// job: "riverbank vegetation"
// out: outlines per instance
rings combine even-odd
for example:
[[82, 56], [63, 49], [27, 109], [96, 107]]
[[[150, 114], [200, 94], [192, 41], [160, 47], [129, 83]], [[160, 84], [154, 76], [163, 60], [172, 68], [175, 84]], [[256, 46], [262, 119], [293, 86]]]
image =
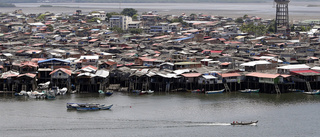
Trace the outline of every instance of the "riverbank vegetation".
[[40, 7], [54, 7], [51, 5], [40, 5]]

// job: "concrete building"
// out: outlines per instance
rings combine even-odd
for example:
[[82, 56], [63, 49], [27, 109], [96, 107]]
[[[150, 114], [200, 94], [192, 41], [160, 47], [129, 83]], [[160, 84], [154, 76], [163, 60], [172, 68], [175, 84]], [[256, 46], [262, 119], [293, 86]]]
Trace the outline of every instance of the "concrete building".
[[113, 16], [109, 19], [110, 21], [109, 23], [111, 28], [115, 27], [119, 27], [123, 29], [123, 30], [127, 30], [129, 25], [132, 21], [132, 18], [127, 16], [121, 15], [111, 15]]

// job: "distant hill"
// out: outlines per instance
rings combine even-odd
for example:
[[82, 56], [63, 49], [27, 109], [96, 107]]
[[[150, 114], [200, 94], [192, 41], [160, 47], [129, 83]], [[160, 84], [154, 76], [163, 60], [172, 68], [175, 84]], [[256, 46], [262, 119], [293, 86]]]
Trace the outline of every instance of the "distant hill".
[[[259, 2], [269, 2], [273, 0], [1, 0], [2, 3], [28, 3], [47, 2], [62, 2], [66, 3], [70, 2], [87, 3], [120, 3], [118, 2], [127, 3], [196, 3], [200, 2], [204, 3], [219, 2], [232, 3], [230, 2], [240, 3]], [[316, 1], [320, 2], [320, 0], [293, 0], [296, 1]]]

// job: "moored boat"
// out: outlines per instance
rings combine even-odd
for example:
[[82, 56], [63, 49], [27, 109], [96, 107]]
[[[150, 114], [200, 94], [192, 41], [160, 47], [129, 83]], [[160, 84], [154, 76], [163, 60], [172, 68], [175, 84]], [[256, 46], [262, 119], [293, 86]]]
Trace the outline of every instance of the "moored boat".
[[57, 94], [59, 95], [63, 95], [66, 94], [68, 89], [65, 87], [61, 89], [60, 88]]
[[310, 92], [302, 92], [305, 94], [312, 95], [316, 95], [320, 94], [320, 90], [314, 90]]
[[192, 90], [191, 93], [204, 93], [204, 90], [196, 89], [197, 90]]
[[147, 93], [150, 94], [154, 93], [154, 91], [152, 90], [147, 90]]
[[209, 94], [213, 94], [222, 93], [226, 90], [225, 89], [221, 89], [221, 90], [207, 91], [204, 93]]
[[100, 93], [98, 94], [105, 94], [105, 92], [101, 90], [97, 91]]
[[39, 93], [40, 92], [34, 91], [30, 91], [32, 92], [28, 91], [27, 94], [29, 98], [37, 98], [37, 97]]
[[241, 93], [257, 93], [261, 90], [259, 89], [247, 89], [243, 90], [240, 90]]
[[22, 91], [18, 93], [15, 93], [15, 96], [26, 96], [27, 94], [27, 92], [26, 91]]
[[106, 96], [111, 96], [113, 93], [113, 91], [111, 90], [107, 90], [105, 93]]
[[237, 122], [234, 121], [230, 124], [233, 125], [254, 125], [258, 123], [258, 119], [257, 121], [245, 122], [239, 122], [235, 121]]
[[132, 90], [132, 93], [136, 94], [140, 94], [141, 92], [141, 90]]
[[140, 91], [140, 93], [138, 94], [142, 95], [147, 93], [147, 91]]
[[112, 104], [110, 105], [101, 105], [99, 106], [101, 110], [107, 110], [112, 109], [110, 108], [114, 105]]

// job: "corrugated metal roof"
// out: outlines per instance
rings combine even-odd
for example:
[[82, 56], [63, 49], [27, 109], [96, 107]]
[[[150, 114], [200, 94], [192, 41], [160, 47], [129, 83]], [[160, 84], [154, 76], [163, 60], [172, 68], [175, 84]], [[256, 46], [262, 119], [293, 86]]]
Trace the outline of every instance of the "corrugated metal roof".
[[301, 70], [299, 71], [291, 71], [291, 73], [294, 73], [299, 75], [308, 76], [319, 76], [320, 74], [320, 72], [319, 72], [312, 70]]
[[70, 63], [70, 61], [61, 59], [53, 58], [50, 59], [38, 61], [38, 63], [48, 62], [53, 61], [58, 61], [68, 63]]
[[58, 71], [61, 71], [69, 75], [70, 77], [72, 73], [72, 71], [64, 68], [58, 68], [60, 69], [56, 69], [50, 73], [48, 74], [50, 75]]
[[190, 77], [188, 78], [193, 77], [198, 77], [202, 75], [201, 73], [184, 73], [186, 74], [182, 74], [182, 76], [186, 77]]
[[289, 65], [278, 67], [276, 68], [281, 69], [303, 69], [301, 68], [309, 69], [310, 67], [305, 64], [298, 64], [294, 65]]
[[32, 78], [33, 78], [37, 75], [35, 74], [30, 73], [26, 73], [24, 74], [18, 75], [18, 77], [26, 76]]
[[212, 75], [202, 75], [202, 77], [204, 77], [206, 79], [216, 79], [218, 78]]
[[262, 73], [255, 72], [247, 74], [245, 76], [257, 77], [262, 78], [276, 78], [280, 76], [280, 74], [272, 74]]
[[242, 76], [238, 73], [224, 73], [220, 75], [224, 78], [227, 77], [235, 77]]
[[109, 76], [109, 71], [105, 70], [98, 70], [95, 74], [96, 76], [105, 78]]
[[271, 64], [271, 62], [265, 61], [253, 61], [245, 63], [244, 63], [239, 66], [253, 66], [261, 64]]

